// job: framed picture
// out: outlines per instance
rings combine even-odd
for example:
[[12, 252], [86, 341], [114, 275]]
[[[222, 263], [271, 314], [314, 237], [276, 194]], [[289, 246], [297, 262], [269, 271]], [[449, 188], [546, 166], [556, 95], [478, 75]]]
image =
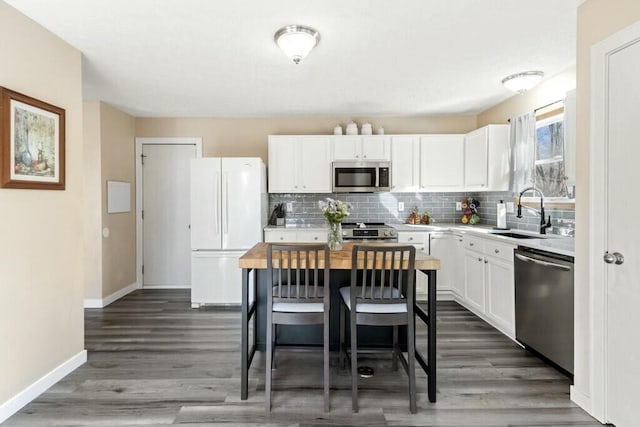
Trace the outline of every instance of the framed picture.
[[0, 86], [0, 187], [7, 188], [65, 190], [65, 110]]

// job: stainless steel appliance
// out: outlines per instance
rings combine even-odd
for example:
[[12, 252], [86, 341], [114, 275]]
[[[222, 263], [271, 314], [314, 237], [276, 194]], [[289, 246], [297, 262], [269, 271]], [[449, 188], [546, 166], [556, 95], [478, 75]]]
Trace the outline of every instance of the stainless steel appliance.
[[332, 182], [333, 192], [339, 193], [344, 192], [373, 192], [390, 191], [390, 162], [386, 161], [335, 161], [332, 165]]
[[515, 295], [516, 339], [525, 346], [547, 359], [567, 373], [573, 375], [574, 365], [574, 258], [532, 249], [517, 248], [515, 252]]
[[374, 241], [397, 242], [397, 234], [394, 228], [383, 223], [343, 223], [342, 225], [343, 233], [342, 231], [344, 241]]

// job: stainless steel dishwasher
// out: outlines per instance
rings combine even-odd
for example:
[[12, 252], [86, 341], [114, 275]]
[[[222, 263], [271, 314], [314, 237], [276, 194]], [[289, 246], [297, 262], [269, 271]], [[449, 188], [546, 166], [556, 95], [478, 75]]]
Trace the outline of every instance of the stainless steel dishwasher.
[[533, 249], [517, 248], [515, 252], [515, 295], [516, 339], [527, 348], [549, 360], [567, 373], [573, 376], [574, 364], [574, 264], [573, 257], [554, 254]]

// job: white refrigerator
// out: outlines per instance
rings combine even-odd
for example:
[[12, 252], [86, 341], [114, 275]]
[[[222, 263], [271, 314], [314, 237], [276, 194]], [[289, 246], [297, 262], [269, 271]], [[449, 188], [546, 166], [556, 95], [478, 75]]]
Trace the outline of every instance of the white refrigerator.
[[204, 304], [241, 304], [241, 270], [238, 266], [238, 259], [247, 250], [262, 240], [263, 229], [267, 221], [266, 167], [260, 158], [201, 158], [191, 160], [191, 269], [192, 276], [191, 297], [192, 307], [197, 308]]

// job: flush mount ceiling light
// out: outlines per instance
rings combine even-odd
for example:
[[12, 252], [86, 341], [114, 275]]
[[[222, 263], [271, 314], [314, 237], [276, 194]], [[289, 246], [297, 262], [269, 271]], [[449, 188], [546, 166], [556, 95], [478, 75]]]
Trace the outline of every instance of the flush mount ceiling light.
[[517, 93], [522, 94], [529, 90], [539, 83], [543, 78], [545, 74], [541, 71], [527, 71], [525, 72], [517, 73], [506, 77], [502, 80], [502, 84], [508, 89]]
[[288, 57], [292, 59], [295, 64], [299, 64], [302, 59], [306, 57], [319, 41], [320, 35], [318, 31], [308, 27], [296, 25], [289, 25], [282, 28], [275, 33], [274, 38], [276, 43]]

